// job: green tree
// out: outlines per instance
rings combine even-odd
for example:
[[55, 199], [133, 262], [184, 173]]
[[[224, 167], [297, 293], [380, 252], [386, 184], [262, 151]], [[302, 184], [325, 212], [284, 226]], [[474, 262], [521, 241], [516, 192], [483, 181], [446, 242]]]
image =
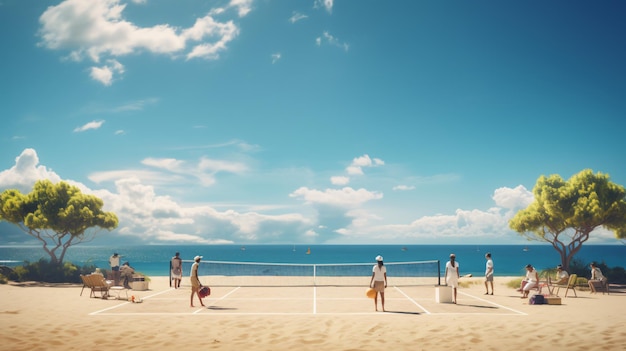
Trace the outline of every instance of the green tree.
[[611, 182], [608, 175], [599, 172], [594, 174], [592, 170], [586, 169], [573, 176], [565, 182], [559, 175], [541, 176], [533, 189], [534, 201], [525, 209], [519, 211], [509, 222], [509, 227], [530, 240], [549, 242], [558, 251], [561, 257], [561, 263], [565, 269], [569, 269], [569, 263], [582, 246], [589, 238], [592, 231], [598, 227], [602, 227], [613, 232], [617, 238], [626, 238], [626, 192], [623, 186]]
[[26, 195], [15, 189], [5, 190], [0, 196], [0, 220], [4, 220], [16, 225], [26, 233], [37, 239], [43, 244], [43, 248], [50, 256], [52, 264], [62, 265], [67, 250], [70, 246], [93, 240], [97, 232], [102, 229], [112, 230], [118, 226], [118, 218], [113, 212], [102, 212], [103, 201], [96, 196], [83, 194], [77, 186], [71, 186], [65, 182], [61, 182], [54, 184], [48, 180], [41, 180], [35, 183], [32, 192]]

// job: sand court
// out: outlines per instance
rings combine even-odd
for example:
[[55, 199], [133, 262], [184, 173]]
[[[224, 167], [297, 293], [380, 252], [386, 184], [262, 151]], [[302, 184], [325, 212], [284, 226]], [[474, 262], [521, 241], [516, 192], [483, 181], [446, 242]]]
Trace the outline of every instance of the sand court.
[[[131, 296], [143, 299], [143, 303], [133, 303], [121, 300], [92, 298], [87, 294], [79, 295], [83, 285], [27, 283], [0, 285], [0, 349], [15, 350], [78, 350], [92, 348], [97, 345], [133, 350], [149, 350], [169, 348], [192, 351], [197, 349], [277, 351], [284, 350], [358, 350], [381, 349], [412, 350], [487, 350], [548, 348], [552, 350], [590, 350], [601, 349], [620, 350], [626, 343], [626, 331], [619, 327], [626, 321], [625, 290], [611, 291], [611, 295], [591, 294], [587, 291], [580, 291], [577, 298], [564, 298], [562, 305], [531, 305], [514, 290], [503, 285], [513, 277], [496, 278], [495, 295], [485, 295], [481, 279], [476, 277], [469, 286], [458, 289], [458, 305], [435, 303], [435, 285], [414, 286], [390, 284], [386, 291], [386, 313], [374, 311], [373, 301], [365, 296], [366, 286], [260, 286], [212, 285], [212, 295], [204, 300], [207, 307], [189, 307], [190, 287], [183, 285], [181, 289], [170, 289], [167, 277], [152, 277], [149, 291], [128, 291]], [[218, 282], [212, 278], [202, 281], [208, 283]]]
[[[125, 301], [104, 301], [96, 305], [110, 305], [89, 313], [93, 315], [158, 314], [198, 314], [215, 316], [242, 315], [375, 315], [382, 313], [374, 310], [373, 300], [365, 296], [366, 287], [348, 286], [221, 286], [213, 287], [211, 295], [202, 300], [207, 307], [203, 308], [195, 297], [195, 308], [189, 307], [190, 287], [182, 285], [180, 289], [165, 288], [142, 292], [128, 292], [142, 299], [142, 303], [133, 303]], [[387, 313], [409, 315], [469, 314], [518, 315], [522, 316], [528, 314], [512, 307], [476, 295], [459, 290], [457, 304], [445, 303], [437, 303], [435, 299], [435, 286], [388, 286], [385, 295]], [[379, 296], [379, 310], [382, 310]], [[520, 301], [514, 300], [514, 305]]]

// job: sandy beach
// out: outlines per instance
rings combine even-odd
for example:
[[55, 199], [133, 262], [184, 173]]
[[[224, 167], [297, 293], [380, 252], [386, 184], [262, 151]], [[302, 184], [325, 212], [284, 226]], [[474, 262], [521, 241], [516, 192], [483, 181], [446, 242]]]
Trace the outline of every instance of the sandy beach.
[[380, 349], [403, 350], [518, 350], [538, 349], [561, 350], [624, 350], [626, 342], [626, 332], [621, 328], [626, 319], [626, 294], [620, 290], [607, 295], [578, 291], [578, 297], [562, 297], [562, 305], [531, 305], [514, 290], [503, 285], [513, 278], [497, 276], [495, 294], [485, 296], [481, 278], [467, 278], [472, 284], [459, 290], [458, 305], [435, 303], [435, 286], [394, 288], [392, 278], [386, 293], [386, 312], [375, 312], [373, 302], [364, 295], [365, 287], [244, 287], [214, 286], [211, 296], [203, 301], [208, 306], [202, 309], [197, 300], [194, 308], [189, 306], [189, 289], [184, 280], [181, 289], [169, 289], [167, 277], [153, 277], [147, 291], [128, 291], [128, 295], [143, 300], [140, 304], [114, 299], [90, 298], [87, 288], [80, 297], [82, 285], [29, 283], [0, 285], [0, 332], [0, 350], [76, 350], [97, 347], [136, 350], [170, 349], [191, 350], [202, 348], [217, 350], [367, 350]]

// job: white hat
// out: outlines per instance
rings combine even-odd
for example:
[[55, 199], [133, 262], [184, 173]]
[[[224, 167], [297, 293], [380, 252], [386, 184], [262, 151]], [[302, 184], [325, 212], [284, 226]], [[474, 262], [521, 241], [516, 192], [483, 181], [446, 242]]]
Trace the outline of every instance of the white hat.
[[203, 258], [203, 256], [195, 256], [194, 259], [194, 261], [198, 261], [198, 260]]
[[379, 255], [375, 258], [376, 260], [377, 261], [383, 261], [383, 257]]

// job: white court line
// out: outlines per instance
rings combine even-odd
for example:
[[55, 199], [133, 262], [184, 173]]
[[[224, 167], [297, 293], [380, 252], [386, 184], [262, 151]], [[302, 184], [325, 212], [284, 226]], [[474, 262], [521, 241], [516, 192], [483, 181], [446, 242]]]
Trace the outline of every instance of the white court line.
[[431, 312], [430, 312], [422, 306], [416, 301], [412, 298], [407, 295], [406, 293], [396, 286], [394, 286], [394, 290], [395, 289], [403, 295], [407, 299], [420, 308], [427, 314], [431, 314]]
[[227, 297], [235, 292], [241, 288], [241, 286], [240, 286], [233, 289], [220, 298], [213, 301], [213, 303], [209, 304], [201, 309], [197, 311], [194, 312], [194, 315], [195, 314], [205, 309], [207, 309], [213, 306], [218, 302], [225, 299]]
[[495, 303], [491, 301], [480, 298], [476, 296], [471, 295], [460, 291], [458, 291], [458, 293], [466, 296], [471, 297], [480, 301], [482, 301], [493, 305], [501, 308], [506, 309], [513, 312], [517, 314], [524, 315], [528, 315], [528, 314], [499, 304]]
[[[379, 315], [392, 315], [395, 313], [373, 312], [321, 313], [317, 311], [317, 287], [313, 287], [313, 309], [312, 313], [295, 312], [252, 312], [248, 313], [244, 312], [218, 313], [209, 315], [213, 316], [218, 315], [231, 315], [264, 316], [309, 315]], [[433, 313], [429, 311], [399, 288], [395, 286], [393, 287], [408, 300], [421, 309], [425, 314], [432, 315], [489, 315], [493, 316], [514, 315], [523, 315], [527, 316], [528, 314], [496, 303], [482, 298], [459, 291], [458, 293], [510, 311], [514, 313], [477, 313], [457, 312]], [[240, 286], [233, 289], [218, 299], [213, 300], [211, 304], [194, 312], [168, 313], [157, 312], [155, 313], [143, 313], [139, 312], [129, 313], [103, 313], [128, 304], [132, 302], [125, 301], [117, 305], [104, 309], [90, 313], [89, 315], [117, 315], [142, 316], [193, 315], [200, 315], [199, 312], [210, 307], [215, 305], [217, 302], [225, 299], [241, 288]], [[254, 300], [310, 300], [307, 298], [258, 298]], [[144, 297], [144, 300], [152, 298], [174, 290], [173, 288]], [[358, 300], [361, 298], [323, 298], [319, 300]], [[230, 298], [234, 300], [251, 300], [247, 298]], [[404, 299], [394, 298], [391, 300], [402, 300]], [[431, 300], [424, 298], [420, 300]]]
[[[103, 312], [118, 308], [118, 307], [126, 305], [130, 303], [132, 303], [128, 301], [119, 304], [108, 308], [97, 311], [88, 314], [90, 315], [94, 315], [99, 314]], [[157, 296], [175, 289], [171, 288], [170, 289], [144, 297], [142, 300], [148, 299]]]

